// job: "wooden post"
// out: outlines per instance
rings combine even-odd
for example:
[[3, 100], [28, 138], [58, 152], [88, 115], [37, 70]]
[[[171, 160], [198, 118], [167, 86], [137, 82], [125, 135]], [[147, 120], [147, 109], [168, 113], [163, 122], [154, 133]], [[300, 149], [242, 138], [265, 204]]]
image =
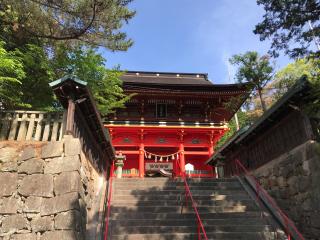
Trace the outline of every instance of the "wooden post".
[[42, 141], [47, 141], [51, 140], [49, 138], [50, 131], [51, 119], [51, 113], [46, 113], [48, 114], [44, 114], [46, 115], [45, 122], [44, 133], [43, 131]]
[[26, 140], [31, 140], [32, 138], [33, 133], [34, 129], [35, 121], [35, 115], [37, 114], [33, 113], [32, 113], [30, 117], [28, 129], [26, 136]]
[[185, 173], [185, 161], [184, 146], [183, 142], [180, 142], [179, 146], [180, 158], [179, 156], [180, 168], [181, 171], [180, 174], [181, 175], [183, 176]]
[[142, 178], [143, 178], [145, 173], [144, 174], [145, 169], [144, 156], [144, 144], [142, 143], [140, 143], [139, 150], [139, 177]]
[[0, 132], [0, 140], [7, 140], [7, 136], [10, 129], [11, 121], [12, 120], [11, 113], [7, 113], [9, 112], [5, 113], [5, 117], [2, 119], [1, 120], [3, 123], [2, 128]]
[[60, 141], [63, 137], [63, 136], [66, 132], [66, 128], [67, 116], [67, 112], [66, 109], [63, 113], [61, 125], [60, 129], [59, 138], [58, 140]]
[[[215, 140], [214, 137], [214, 133], [212, 130], [210, 135], [209, 133], [209, 140], [208, 155], [208, 160], [214, 153], [214, 148], [213, 150]], [[216, 169], [216, 167], [214, 166], [212, 166], [211, 171], [211, 177], [213, 177], [217, 176]]]
[[16, 113], [16, 111], [13, 115], [13, 122], [12, 122], [10, 131], [9, 135], [8, 140], [15, 140], [15, 137], [18, 125], [19, 113]]
[[184, 138], [184, 130], [181, 130], [180, 136], [179, 151], [179, 158], [178, 162], [180, 167], [180, 176], [184, 176], [185, 174], [185, 161], [184, 144], [183, 142]]
[[58, 129], [59, 125], [59, 121], [60, 113], [59, 114], [58, 112], [54, 114], [54, 118], [52, 119], [54, 119], [53, 124], [51, 136], [51, 141], [57, 141]]
[[28, 118], [27, 113], [23, 113], [22, 116], [20, 123], [20, 126], [19, 131], [17, 137], [17, 141], [20, 141], [25, 140], [27, 132], [27, 124]]
[[66, 130], [66, 134], [68, 135], [72, 135], [73, 133], [74, 118], [75, 108], [75, 104], [73, 100], [71, 99], [69, 99], [68, 102], [68, 108], [67, 117]]
[[34, 139], [36, 141], [41, 141], [40, 137], [41, 138], [42, 127], [44, 115], [43, 113], [39, 113], [39, 115], [37, 121], [37, 125], [35, 134]]

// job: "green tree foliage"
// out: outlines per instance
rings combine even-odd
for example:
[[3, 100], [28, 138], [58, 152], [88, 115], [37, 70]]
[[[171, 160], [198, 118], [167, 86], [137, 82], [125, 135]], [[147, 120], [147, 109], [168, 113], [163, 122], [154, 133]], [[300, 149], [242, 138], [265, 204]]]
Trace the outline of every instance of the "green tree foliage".
[[130, 11], [126, 6], [132, 1], [128, 0], [62, 0], [58, 1], [44, 0], [28, 0], [24, 1], [20, 0], [15, 1], [9, 0], [0, 0], [0, 25], [5, 33], [12, 33], [5, 38], [8, 39], [15, 39], [15, 41], [24, 42], [26, 38], [29, 44], [31, 39], [43, 40], [50, 44], [54, 44], [58, 41], [67, 41], [71, 44], [76, 41], [95, 46], [103, 46], [112, 50], [127, 50], [133, 43], [131, 39], [128, 39], [125, 33], [121, 31], [122, 24], [127, 22], [135, 15], [135, 11]]
[[317, 74], [318, 76], [320, 72], [315, 60], [299, 59], [294, 62], [289, 64], [285, 67], [276, 73], [274, 78], [270, 85], [270, 86], [273, 90], [272, 97], [274, 101], [276, 101], [282, 97], [289, 89], [291, 87], [302, 77], [305, 76], [309, 79], [313, 79]]
[[263, 98], [262, 93], [263, 88], [272, 78], [274, 69], [271, 65], [269, 56], [265, 55], [260, 57], [257, 52], [251, 51], [253, 52], [247, 52], [244, 54], [235, 55], [229, 60], [231, 64], [238, 66], [236, 76], [236, 80], [241, 83], [248, 82], [251, 89], [256, 90], [260, 99], [261, 104], [263, 111], [266, 111], [266, 105]]
[[[134, 16], [135, 12], [131, 11], [127, 7], [131, 0], [63, 0], [59, 1], [39, 0], [13, 1], [7, 0], [0, 0], [0, 37], [4, 42], [2, 46], [4, 52], [17, 66], [11, 64], [16, 72], [20, 69], [24, 73], [15, 77], [14, 72], [2, 70], [4, 75], [10, 72], [13, 79], [8, 80], [1, 80], [1, 92], [2, 96], [0, 100], [1, 107], [6, 109], [27, 107], [37, 110], [51, 110], [56, 108], [57, 104], [48, 83], [65, 75], [70, 66], [74, 68], [77, 76], [87, 82], [98, 102], [98, 106], [103, 114], [109, 113], [116, 107], [123, 107], [125, 102], [128, 98], [121, 89], [120, 73], [116, 70], [107, 70], [104, 65], [105, 60], [97, 51], [96, 46], [103, 46], [113, 51], [120, 50], [125, 50], [132, 45], [132, 40], [127, 38], [126, 34], [120, 31], [123, 23], [127, 22]], [[3, 69], [8, 68], [3, 65]]]
[[19, 57], [23, 65], [23, 68], [26, 74], [24, 78], [22, 79], [21, 90], [23, 93], [21, 100], [22, 103], [27, 104], [33, 109], [40, 110], [53, 110], [54, 108], [53, 102], [54, 98], [51, 88], [49, 86], [49, 82], [55, 80], [55, 76], [50, 65], [50, 61], [47, 56], [43, 48], [39, 46], [32, 44], [27, 44], [24, 46], [19, 48]]
[[[320, 23], [319, 19], [320, 13], [320, 2], [317, 0], [304, 0], [306, 1], [298, 0], [257, 0], [258, 5], [263, 5], [265, 12], [263, 21], [256, 25], [254, 32], [255, 34], [259, 34], [261, 40], [272, 39], [272, 43], [270, 53], [273, 56], [278, 56], [279, 50], [284, 50], [289, 56], [294, 57], [308, 56], [313, 55], [320, 58], [320, 51], [311, 47], [312, 41], [319, 41], [320, 33]], [[313, 26], [313, 30], [310, 28], [309, 23]]]
[[124, 104], [130, 99], [131, 95], [125, 95], [122, 88], [121, 89], [122, 82], [120, 79], [122, 72], [118, 71], [118, 69], [114, 69], [110, 70], [106, 70], [101, 81], [97, 82], [92, 82], [90, 85], [93, 92], [93, 95], [96, 101], [101, 114], [105, 116], [106, 115], [113, 112], [117, 108], [124, 108]]
[[320, 60], [315, 60], [311, 63], [314, 67], [310, 73], [305, 75], [304, 75], [308, 80], [311, 88], [310, 93], [306, 98], [306, 99], [308, 103], [304, 108], [304, 110], [307, 114], [311, 118], [317, 119], [318, 122], [320, 122]]
[[56, 78], [63, 77], [70, 67], [74, 69], [74, 74], [82, 80], [86, 81], [92, 92], [101, 114], [105, 115], [112, 112], [116, 108], [120, 108], [124, 107], [124, 103], [128, 100], [130, 96], [126, 96], [121, 88], [122, 84], [120, 77], [122, 73], [117, 68], [110, 70], [106, 69], [104, 65], [106, 60], [94, 49], [83, 46], [77, 46], [77, 48], [70, 50], [65, 46], [62, 45], [56, 50], [56, 54], [52, 60], [52, 69], [54, 69]]
[[25, 73], [21, 59], [17, 56], [19, 52], [8, 52], [4, 47], [5, 43], [0, 41], [0, 109], [11, 109], [15, 107], [24, 106], [24, 107], [28, 105], [21, 103], [22, 91], [21, 93], [20, 87], [25, 76]]
[[[233, 117], [229, 123], [229, 131], [225, 133], [221, 139], [218, 142], [215, 147], [215, 150], [217, 150], [234, 135], [237, 131], [237, 129], [235, 117]], [[239, 124], [240, 129], [250, 124], [251, 123], [249, 115], [244, 111], [243, 110], [239, 110], [237, 113]]]

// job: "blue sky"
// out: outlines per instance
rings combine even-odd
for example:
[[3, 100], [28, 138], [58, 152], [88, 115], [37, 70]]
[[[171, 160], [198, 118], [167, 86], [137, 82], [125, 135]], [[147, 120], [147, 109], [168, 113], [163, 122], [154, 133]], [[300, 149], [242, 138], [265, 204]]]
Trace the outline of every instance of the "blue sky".
[[[263, 9], [256, 5], [256, 0], [140, 0], [135, 0], [129, 7], [137, 11], [136, 16], [123, 29], [135, 43], [127, 52], [111, 52], [107, 50], [102, 50], [103, 55], [107, 60], [106, 67], [112, 67], [119, 64], [121, 69], [130, 70], [147, 71], [192, 72], [209, 73], [209, 79], [215, 83], [230, 83], [228, 75], [228, 60], [232, 55], [254, 50], [262, 54], [266, 53], [270, 45], [269, 41], [261, 42], [258, 36], [253, 34], [254, 25], [262, 19]], [[291, 61], [287, 56], [280, 56], [276, 61], [276, 69], [281, 68]], [[229, 69], [232, 77], [236, 70], [230, 65]]]

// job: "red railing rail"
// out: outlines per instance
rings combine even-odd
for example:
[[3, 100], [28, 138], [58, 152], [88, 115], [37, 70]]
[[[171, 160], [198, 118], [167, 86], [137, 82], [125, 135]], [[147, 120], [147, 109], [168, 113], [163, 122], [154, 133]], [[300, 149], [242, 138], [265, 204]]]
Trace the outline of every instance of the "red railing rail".
[[105, 216], [105, 227], [104, 236], [104, 240], [108, 240], [109, 223], [110, 215], [111, 204], [112, 194], [112, 188], [114, 173], [114, 166], [115, 162], [113, 160], [112, 165], [110, 171], [109, 179], [108, 190], [107, 207], [107, 212]]
[[[183, 179], [185, 188], [185, 203], [186, 207], [188, 203], [188, 198], [190, 199], [192, 206], [193, 209], [196, 215], [197, 227], [198, 240], [201, 240], [203, 234], [203, 238], [206, 240], [208, 240], [208, 238], [205, 230], [200, 216], [198, 211], [197, 206], [194, 200], [188, 184], [186, 178], [186, 174], [185, 172], [181, 172], [181, 168], [179, 160], [177, 160], [177, 166], [179, 167], [181, 174], [180, 178], [181, 177]], [[201, 233], [202, 231], [202, 234]]]
[[275, 201], [269, 194], [260, 184], [258, 179], [247, 170], [241, 162], [237, 159], [235, 161], [234, 160], [235, 164], [236, 175], [240, 175], [240, 171], [248, 178], [252, 180], [253, 183], [248, 182], [253, 185], [254, 189], [255, 187], [257, 201], [258, 201], [260, 205], [263, 201], [266, 205], [268, 207], [273, 209], [269, 209], [274, 212], [276, 216], [282, 225], [284, 226], [286, 235], [288, 240], [294, 239], [297, 240], [304, 240], [304, 238], [300, 232], [298, 230], [293, 222], [280, 208], [276, 203]]

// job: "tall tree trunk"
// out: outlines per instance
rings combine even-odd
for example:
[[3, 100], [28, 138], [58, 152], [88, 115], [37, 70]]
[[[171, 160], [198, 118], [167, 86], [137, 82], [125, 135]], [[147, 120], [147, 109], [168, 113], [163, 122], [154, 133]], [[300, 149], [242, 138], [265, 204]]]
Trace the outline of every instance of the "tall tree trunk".
[[267, 108], [266, 109], [266, 105], [262, 96], [262, 88], [258, 87], [257, 91], [258, 91], [259, 96], [263, 112], [266, 112]]

